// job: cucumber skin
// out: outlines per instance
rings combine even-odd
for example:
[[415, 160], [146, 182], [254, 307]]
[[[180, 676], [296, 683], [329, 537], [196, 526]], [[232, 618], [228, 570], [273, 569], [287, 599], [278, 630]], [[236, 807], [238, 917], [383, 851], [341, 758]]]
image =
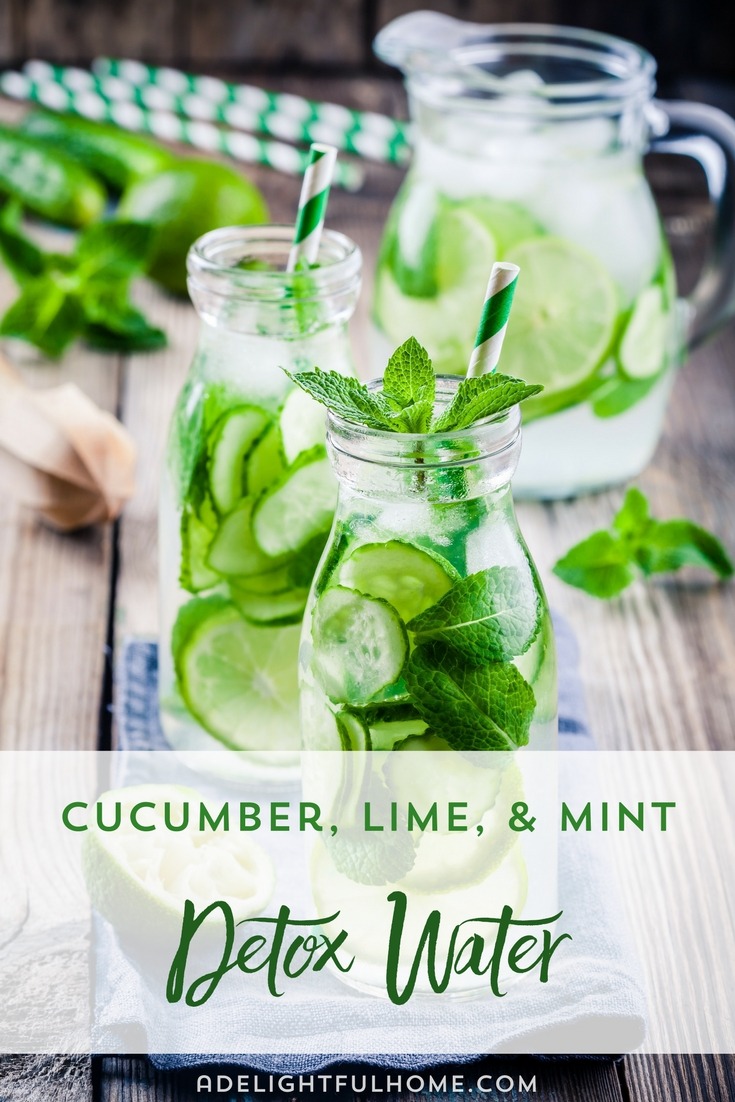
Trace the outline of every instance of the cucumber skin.
[[114, 126], [84, 119], [67, 117], [35, 111], [24, 119], [21, 129], [23, 133], [46, 143], [53, 148], [61, 150], [84, 164], [116, 190], [121, 191], [134, 182], [160, 172], [176, 163], [174, 155], [147, 137], [123, 131]]
[[[50, 221], [75, 228], [81, 228], [99, 219], [105, 208], [107, 197], [103, 185], [82, 164], [51, 146], [47, 143], [6, 127], [0, 127], [0, 193], [9, 194], [20, 200], [24, 207]], [[32, 179], [42, 168], [47, 184], [50, 179], [55, 181], [54, 193], [42, 194], [30, 184]]]

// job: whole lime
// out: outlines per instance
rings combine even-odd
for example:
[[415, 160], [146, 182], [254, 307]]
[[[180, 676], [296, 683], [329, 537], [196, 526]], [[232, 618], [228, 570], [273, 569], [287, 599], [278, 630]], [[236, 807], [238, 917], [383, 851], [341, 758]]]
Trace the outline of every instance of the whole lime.
[[151, 223], [159, 227], [149, 275], [171, 292], [182, 295], [186, 293], [186, 256], [191, 244], [204, 233], [223, 226], [262, 223], [268, 220], [268, 209], [264, 199], [257, 187], [235, 170], [219, 162], [192, 159], [182, 161], [169, 169], [135, 183], [124, 192], [118, 210], [119, 217]]

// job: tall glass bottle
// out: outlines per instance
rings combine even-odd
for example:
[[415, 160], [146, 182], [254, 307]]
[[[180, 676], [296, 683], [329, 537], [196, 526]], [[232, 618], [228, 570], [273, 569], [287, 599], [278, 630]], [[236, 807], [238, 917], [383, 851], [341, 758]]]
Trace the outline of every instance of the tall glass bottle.
[[189, 292], [202, 321], [199, 345], [172, 419], [162, 490], [159, 539], [161, 612], [160, 699], [163, 728], [170, 742], [180, 749], [209, 749], [222, 746], [251, 752], [248, 757], [269, 767], [285, 761], [299, 746], [297, 659], [302, 617], [312, 577], [332, 523], [338, 488], [325, 452], [324, 411], [290, 383], [286, 372], [315, 366], [349, 375], [353, 368], [347, 325], [357, 301], [361, 275], [361, 252], [347, 236], [325, 231], [315, 268], [290, 274], [285, 269], [293, 231], [289, 226], [228, 227], [209, 233], [194, 244], [188, 257]]

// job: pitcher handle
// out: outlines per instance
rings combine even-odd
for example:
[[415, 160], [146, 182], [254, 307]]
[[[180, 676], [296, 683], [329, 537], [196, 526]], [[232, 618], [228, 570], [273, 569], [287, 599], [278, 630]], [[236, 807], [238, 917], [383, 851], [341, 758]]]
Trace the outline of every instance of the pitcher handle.
[[679, 101], [656, 101], [654, 106], [660, 118], [652, 123], [659, 136], [652, 138], [650, 151], [690, 157], [699, 163], [705, 175], [710, 199], [715, 205], [715, 220], [713, 240], [698, 281], [687, 301], [690, 308], [686, 340], [688, 348], [694, 348], [735, 315], [735, 121], [723, 111], [708, 105]]

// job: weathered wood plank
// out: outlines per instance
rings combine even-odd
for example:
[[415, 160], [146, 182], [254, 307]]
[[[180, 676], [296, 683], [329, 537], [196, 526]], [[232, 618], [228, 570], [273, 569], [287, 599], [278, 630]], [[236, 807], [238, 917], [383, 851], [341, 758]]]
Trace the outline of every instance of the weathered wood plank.
[[735, 1055], [673, 1055], [669, 1056], [632, 1056], [625, 1059], [625, 1076], [630, 1102], [730, 1102], [735, 1096]]
[[302, 63], [360, 66], [366, 59], [363, 29], [363, 0], [342, 0], [338, 5], [326, 0], [242, 0], [238, 3], [211, 3], [206, 0], [191, 0], [189, 20], [189, 54], [193, 64], [221, 65], [234, 62], [264, 65], [275, 63], [285, 66]]
[[159, 0], [154, 4], [141, 0], [119, 0], [112, 13], [109, 5], [92, 0], [26, 0], [24, 5], [23, 52], [29, 57], [39, 57], [64, 63], [87, 62], [100, 53], [126, 57], [145, 57], [154, 62], [170, 60], [178, 45], [177, 29], [181, 21], [180, 7], [172, 0]]

